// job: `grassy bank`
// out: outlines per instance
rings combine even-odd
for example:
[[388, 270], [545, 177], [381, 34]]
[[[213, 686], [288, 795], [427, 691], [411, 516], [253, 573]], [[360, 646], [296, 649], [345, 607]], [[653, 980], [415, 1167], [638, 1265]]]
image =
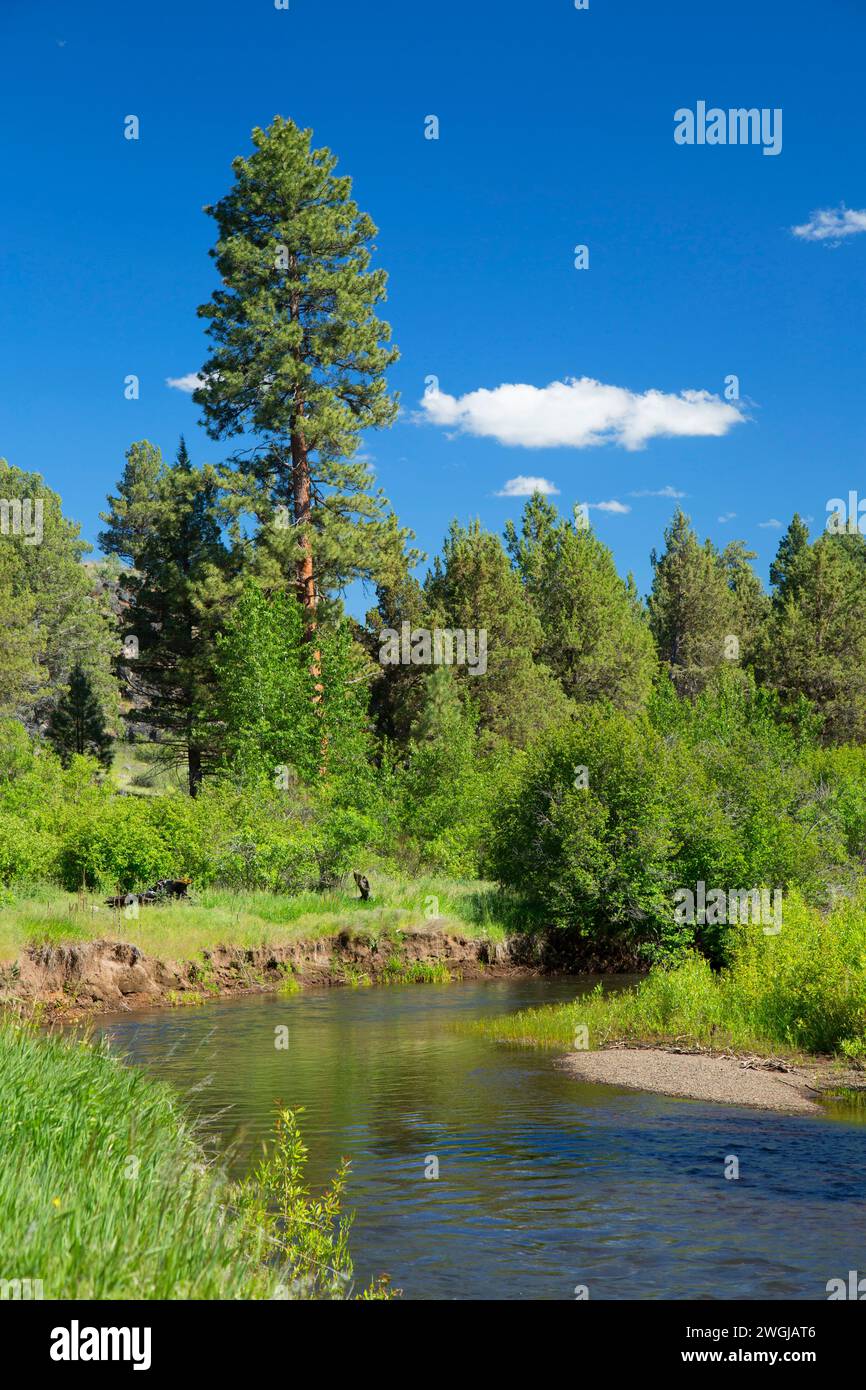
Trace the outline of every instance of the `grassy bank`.
[[290, 1113], [283, 1115], [270, 1154], [243, 1184], [231, 1184], [209, 1163], [170, 1089], [123, 1065], [100, 1045], [38, 1036], [8, 1020], [0, 1026], [0, 1112], [3, 1118], [3, 1143], [0, 1149], [0, 1280], [40, 1280], [45, 1299], [258, 1299], [284, 1296], [343, 1297], [352, 1289], [352, 1268], [347, 1244], [348, 1222], [339, 1215], [345, 1175], [341, 1173], [319, 1203], [309, 1196], [303, 1178], [305, 1151]]
[[307, 892], [291, 896], [259, 891], [241, 892], [212, 889], [192, 893], [191, 901], [141, 907], [137, 917], [104, 906], [104, 894], [67, 894], [52, 886], [8, 894], [0, 912], [0, 963], [13, 961], [26, 947], [106, 937], [130, 941], [147, 954], [162, 959], [196, 959], [203, 950], [219, 945], [244, 947], [279, 946], [361, 928], [376, 937], [432, 924], [467, 935], [499, 940], [517, 926], [515, 899], [485, 883], [421, 876], [411, 878], [372, 874], [372, 898], [364, 903], [355, 891]]
[[738, 936], [730, 968], [715, 974], [698, 955], [689, 955], [676, 969], [657, 969], [633, 989], [605, 996], [600, 989], [572, 1003], [525, 1011], [499, 1019], [483, 1019], [472, 1026], [481, 1034], [499, 1041], [564, 1049], [599, 1048], [614, 1042], [687, 1044], [760, 1053], [836, 1054], [854, 1063], [866, 1058], [866, 889], [825, 915], [792, 894], [785, 904], [782, 931], [770, 937], [758, 927], [736, 928]]

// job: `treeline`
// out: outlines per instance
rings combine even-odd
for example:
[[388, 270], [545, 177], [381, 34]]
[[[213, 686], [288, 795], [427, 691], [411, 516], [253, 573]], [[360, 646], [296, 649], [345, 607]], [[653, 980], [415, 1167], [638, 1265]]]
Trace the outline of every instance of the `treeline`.
[[[813, 541], [796, 515], [781, 540], [766, 593], [742, 541], [717, 549], [678, 510], [665, 534], [646, 601], [590, 528], [536, 493], [501, 538], [476, 522], [453, 524], [423, 581], [415, 577], [421, 557], [358, 450], [363, 432], [392, 422], [398, 408], [385, 379], [397, 352], [379, 312], [387, 277], [372, 265], [374, 229], [329, 151], [312, 148], [311, 134], [280, 118], [253, 134], [253, 154], [235, 161], [231, 191], [212, 207], [219, 286], [200, 310], [212, 348], [195, 395], [209, 437], [229, 444], [222, 464], [195, 463], [182, 439], [172, 460], [146, 439], [132, 444], [103, 516], [102, 562], [89, 562], [78, 531], [40, 478], [1, 466], [0, 493], [42, 503], [41, 537], [4, 523], [0, 544], [0, 714], [8, 718], [0, 744], [1, 876], [7, 885], [47, 876], [70, 887], [96, 883], [132, 889], [163, 875], [281, 890], [333, 882], [363, 858], [499, 878], [548, 924], [668, 951], [695, 941], [713, 958], [724, 957], [725, 932], [675, 920], [671, 897], [701, 879], [719, 888], [799, 887], [814, 897], [854, 873], [863, 849], [866, 630], [861, 605], [866, 539], [828, 531]], [[109, 776], [113, 742], [145, 737], [182, 775], [184, 789], [136, 799]], [[436, 661], [435, 632], [483, 637], [484, 662]], [[364, 623], [345, 616], [341, 595], [358, 580], [375, 596]], [[401, 654], [385, 658], [385, 634]]]
[[[53, 500], [49, 533], [74, 548], [69, 590], [80, 610], [65, 663], [54, 650], [55, 694], [34, 682], [6, 690], [3, 713], [21, 720], [35, 742], [9, 724], [1, 746], [2, 879], [132, 886], [167, 874], [188, 873], [198, 882], [287, 891], [333, 883], [360, 856], [468, 876], [491, 875], [523, 896], [539, 918], [599, 940], [646, 942], [663, 951], [696, 942], [713, 959], [724, 958], [727, 923], [677, 924], [671, 903], [682, 885], [799, 887], [816, 899], [826, 898], [828, 881], [845, 888], [866, 848], [866, 754], [857, 743], [860, 681], [853, 654], [822, 616], [854, 610], [864, 556], [862, 538], [827, 534], [812, 543], [798, 517], [783, 536], [766, 595], [743, 546], [702, 544], [680, 512], [669, 527], [646, 604], [616, 571], [611, 553], [591, 531], [536, 494], [501, 539], [476, 524], [453, 527], [423, 583], [411, 575], [412, 553], [391, 554], [387, 573], [374, 576], [377, 601], [362, 625], [342, 615], [337, 594], [321, 597], [313, 643], [292, 575], [273, 568], [268, 532], [245, 536], [231, 529], [232, 494], [216, 470], [194, 468], [183, 443], [170, 465], [150, 443], [133, 445], [101, 539], [125, 566], [82, 566], [76, 532]], [[118, 797], [114, 784], [73, 754], [102, 755], [105, 743], [76, 750], [61, 716], [83, 678], [106, 726], [147, 728], [161, 753], [182, 759], [189, 796]], [[458, 665], [381, 664], [381, 633], [407, 624], [415, 632], [437, 628], [487, 630], [487, 665], [483, 676]], [[8, 536], [0, 553], [26, 566], [23, 538]], [[30, 614], [49, 609], [38, 579], [31, 581]], [[31, 649], [47, 637], [30, 616]], [[46, 568], [56, 596], [60, 566]]]

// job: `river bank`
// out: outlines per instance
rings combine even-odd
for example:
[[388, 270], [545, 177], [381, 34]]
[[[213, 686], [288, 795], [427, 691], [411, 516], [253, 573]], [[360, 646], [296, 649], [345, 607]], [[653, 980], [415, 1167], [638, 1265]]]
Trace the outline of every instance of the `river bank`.
[[52, 888], [0, 908], [0, 1005], [36, 1008], [51, 1019], [151, 1007], [191, 1005], [213, 998], [268, 991], [289, 993], [306, 988], [448, 982], [524, 974], [634, 972], [635, 953], [526, 928], [518, 902], [487, 883], [427, 877], [407, 879], [377, 877], [369, 902], [339, 890], [289, 896], [258, 892], [205, 891], [186, 901], [142, 905], [134, 911], [111, 909], [96, 895], [63, 894]]
[[0, 1159], [0, 1258], [4, 1299], [236, 1299], [388, 1297], [387, 1285], [373, 1280], [358, 1294], [347, 1240], [349, 1220], [340, 1211], [346, 1170], [325, 1180], [321, 1195], [311, 1193], [306, 1180], [307, 1153], [290, 1110], [271, 1107], [269, 1152], [241, 1178], [233, 1181], [172, 1087], [123, 1062], [105, 1046], [77, 1037], [52, 1036], [0, 1018], [0, 1108], [5, 1126]]
[[537, 973], [541, 966], [521, 957], [523, 944], [468, 937], [432, 923], [427, 927], [376, 936], [347, 929], [332, 936], [300, 939], [283, 945], [241, 946], [219, 945], [204, 949], [196, 959], [174, 960], [148, 955], [132, 942], [111, 939], [32, 946], [10, 964], [0, 968], [0, 1006], [23, 1006], [60, 1021], [87, 1014], [158, 1007], [195, 1005], [215, 998], [266, 992], [292, 993], [303, 988], [354, 987], [408, 983], [444, 983], [450, 980]]
[[482, 1036], [498, 1043], [557, 1050], [561, 1068], [581, 1081], [616, 1085], [670, 1096], [801, 1113], [813, 1112], [818, 1100], [843, 1091], [856, 1104], [866, 1093], [866, 959], [862, 954], [863, 912], [847, 909], [828, 918], [804, 910], [797, 929], [772, 939], [758, 931], [741, 935], [728, 967], [716, 972], [694, 952], [667, 968], [657, 967], [635, 985], [615, 992], [598, 989], [573, 1001], [475, 1021], [472, 1027]]

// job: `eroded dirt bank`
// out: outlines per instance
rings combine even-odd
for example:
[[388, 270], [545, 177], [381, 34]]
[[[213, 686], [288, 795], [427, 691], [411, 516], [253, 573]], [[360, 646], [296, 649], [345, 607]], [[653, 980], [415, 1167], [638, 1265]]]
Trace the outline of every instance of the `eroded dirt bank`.
[[350, 929], [331, 935], [251, 948], [222, 945], [203, 951], [201, 960], [169, 960], [147, 955], [131, 942], [108, 939], [29, 947], [14, 962], [0, 967], [0, 1006], [38, 1007], [50, 1016], [67, 1017], [78, 1014], [191, 1003], [213, 997], [288, 988], [378, 984], [412, 977], [413, 967], [443, 966], [452, 978], [508, 977], [517, 974], [634, 970], [634, 961], [627, 956], [613, 961], [563, 955], [560, 945], [542, 936], [521, 935], [498, 941], [464, 935], [436, 919], [422, 926], [380, 935]]
[[821, 1115], [821, 1096], [844, 1082], [862, 1088], [863, 1077], [843, 1076], [829, 1059], [817, 1059], [801, 1065], [779, 1059], [734, 1056], [651, 1047], [613, 1045], [598, 1051], [572, 1053], [558, 1060], [558, 1065], [577, 1079], [596, 1084], [601, 1083], [677, 1097], [791, 1113]]
[[58, 1015], [194, 1003], [208, 998], [283, 988], [375, 983], [396, 977], [418, 965], [443, 965], [454, 977], [473, 978], [483, 973], [505, 975], [530, 968], [515, 963], [507, 946], [432, 930], [405, 933], [399, 943], [347, 932], [285, 945], [250, 948], [219, 946], [204, 952], [201, 960], [163, 960], [147, 955], [132, 943], [108, 940], [29, 948], [13, 964], [0, 969], [0, 1004], [41, 1005], [47, 1011]]

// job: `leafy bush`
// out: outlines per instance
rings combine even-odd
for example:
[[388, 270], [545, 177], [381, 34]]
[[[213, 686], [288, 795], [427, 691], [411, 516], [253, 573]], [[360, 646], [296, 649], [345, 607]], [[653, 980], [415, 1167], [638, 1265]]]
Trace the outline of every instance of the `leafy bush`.
[[579, 709], [568, 723], [540, 739], [527, 753], [524, 764], [498, 809], [491, 857], [494, 871], [502, 884], [522, 891], [543, 921], [584, 935], [625, 937], [656, 959], [696, 945], [715, 965], [725, 962], [732, 946], [731, 928], [723, 922], [678, 923], [675, 911], [675, 892], [704, 883], [707, 890], [800, 889], [812, 900], [820, 901], [829, 880], [852, 873], [866, 841], [866, 759], [859, 750], [817, 750], [807, 728], [786, 725], [773, 698], [742, 679], [722, 678], [694, 702], [680, 701], [661, 689], [648, 716], [632, 719], [599, 705]]
[[63, 840], [59, 857], [60, 874], [62, 885], [70, 891], [82, 886], [109, 889], [118, 887], [122, 890], [141, 889], [158, 878], [171, 876], [175, 869], [174, 858], [170, 848], [149, 816], [148, 805], [133, 798], [117, 797], [105, 801], [99, 808], [69, 830]]

